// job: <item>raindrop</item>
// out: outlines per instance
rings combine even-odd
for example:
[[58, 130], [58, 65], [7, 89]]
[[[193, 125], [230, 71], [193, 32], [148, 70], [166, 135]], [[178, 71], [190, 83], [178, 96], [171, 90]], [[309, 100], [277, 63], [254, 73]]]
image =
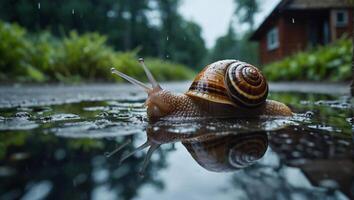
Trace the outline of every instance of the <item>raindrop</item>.
[[31, 115], [27, 112], [17, 112], [16, 114], [15, 112], [15, 117], [20, 118], [27, 119], [31, 117]]
[[292, 19], [292, 23], [295, 23], [295, 19], [293, 17]]
[[167, 53], [166, 58], [169, 58], [169, 54], [168, 55]]
[[37, 5], [38, 7], [39, 10], [41, 7], [41, 3], [39, 1]]
[[75, 14], [75, 10], [73, 8], [72, 10], [72, 14], [74, 15]]
[[167, 42], [169, 39], [168, 35], [166, 38]]

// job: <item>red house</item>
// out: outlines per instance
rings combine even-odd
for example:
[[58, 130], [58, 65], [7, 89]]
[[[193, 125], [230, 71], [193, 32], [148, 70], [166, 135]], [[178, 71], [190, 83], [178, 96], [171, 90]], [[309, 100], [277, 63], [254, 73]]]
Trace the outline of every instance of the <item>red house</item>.
[[333, 41], [345, 34], [352, 37], [353, 31], [353, 4], [348, 2], [350, 0], [282, 0], [262, 23], [249, 39], [259, 42], [259, 46], [260, 62], [263, 64], [278, 60], [299, 51], [318, 45], [324, 45]]

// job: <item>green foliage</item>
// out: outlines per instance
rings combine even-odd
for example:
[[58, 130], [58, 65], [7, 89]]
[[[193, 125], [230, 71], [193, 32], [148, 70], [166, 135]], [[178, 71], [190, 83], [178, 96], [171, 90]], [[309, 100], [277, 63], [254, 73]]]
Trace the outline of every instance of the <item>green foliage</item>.
[[321, 80], [340, 81], [350, 80], [351, 76], [352, 48], [352, 43], [350, 39], [343, 38], [330, 45], [319, 47], [311, 51], [298, 53], [281, 61], [269, 64], [263, 70], [263, 72], [268, 79], [272, 81], [285, 80], [308, 80], [317, 81]]
[[[140, 50], [138, 49], [128, 52], [115, 52], [112, 47], [106, 45], [107, 38], [97, 33], [88, 33], [81, 35], [74, 31], [67, 36], [60, 40], [54, 37], [47, 31], [37, 35], [30, 35], [26, 34], [26, 30], [16, 25], [0, 22], [0, 37], [2, 42], [0, 44], [0, 81], [42, 82], [47, 81], [76, 82], [84, 80], [91, 81], [115, 81], [109, 69], [114, 66], [125, 73], [134, 77], [140, 80], [146, 80], [145, 74], [137, 62], [137, 55]], [[157, 59], [151, 58], [146, 60], [147, 64], [156, 75], [158, 80], [175, 80], [188, 79], [193, 72], [185, 66]]]
[[[73, 30], [81, 34], [89, 32], [98, 32], [107, 36], [107, 43], [114, 47], [117, 51], [130, 51], [135, 49], [141, 47], [140, 55], [146, 57], [158, 57], [162, 59], [166, 59], [193, 67], [200, 65], [204, 58], [206, 51], [204, 41], [201, 36], [201, 30], [198, 25], [183, 18], [177, 10], [181, 0], [141, 0], [137, 1], [127, 0], [106, 0], [102, 1], [84, 0], [56, 0], [44, 1], [22, 0], [0, 0], [0, 19], [6, 21], [15, 22], [32, 32], [39, 32], [43, 30], [48, 30], [54, 35], [58, 37], [64, 37]], [[96, 71], [90, 76], [97, 76]]]
[[228, 33], [224, 36], [219, 37], [216, 42], [214, 47], [210, 55], [210, 60], [218, 60], [222, 59], [235, 58], [235, 57], [237, 53], [237, 39], [233, 29], [230, 26], [229, 29]]
[[169, 81], [185, 79], [189, 80], [195, 77], [196, 73], [190, 69], [186, 68], [185, 66], [180, 64], [176, 64], [172, 62], [167, 61], [163, 61], [159, 59], [153, 58], [150, 58], [146, 59], [146, 61], [147, 65], [151, 67], [150, 68], [152, 72], [156, 77], [159, 81]]
[[3, 160], [6, 155], [9, 146], [21, 146], [25, 143], [26, 139], [28, 136], [28, 134], [10, 134], [5, 132], [5, 133], [0, 134], [0, 159]]
[[64, 38], [62, 42], [58, 51], [57, 60], [54, 71], [54, 76], [60, 80], [64, 77], [82, 76], [83, 79], [92, 80], [102, 79], [110, 76], [110, 72], [109, 67], [111, 64], [111, 58], [115, 54], [111, 48], [105, 45], [106, 37], [103, 36], [96, 33], [88, 33], [80, 36], [75, 32], [71, 32], [69, 36]]
[[53, 38], [49, 32], [43, 32], [43, 33], [36, 35], [30, 35], [31, 38], [28, 38], [30, 43], [31, 43], [31, 47], [29, 48], [27, 53], [29, 54], [31, 64], [41, 71], [46, 71], [44, 72], [48, 72], [55, 62], [56, 54], [57, 56], [58, 45], [58, 41], [54, 38]]
[[[209, 63], [210, 62], [223, 59], [235, 59], [245, 61], [252, 64], [257, 65], [259, 64], [258, 53], [258, 44], [249, 40], [251, 34], [254, 27], [254, 18], [256, 13], [259, 12], [259, 0], [234, 0], [236, 6], [234, 14], [234, 18], [231, 20], [227, 34], [218, 38], [216, 41], [215, 45], [208, 56]], [[249, 30], [242, 33], [235, 32], [233, 25], [239, 26], [240, 24], [233, 24], [237, 22], [242, 24], [245, 23], [249, 25]], [[241, 30], [236, 30], [237, 31]]]
[[[173, 63], [168, 61], [163, 61], [159, 59], [153, 58], [148, 58], [144, 60], [146, 64], [151, 71], [155, 78], [159, 81], [171, 81], [176, 80], [191, 79], [195, 74], [195, 72], [182, 65]], [[131, 52], [120, 53], [114, 58], [113, 65], [118, 70], [141, 81], [147, 81], [147, 78], [143, 70], [136, 61], [136, 50]], [[123, 79], [116, 77], [118, 81], [123, 81]]]
[[11, 80], [16, 75], [21, 76], [25, 75], [25, 73], [27, 66], [27, 62], [28, 58], [26, 52], [29, 47], [29, 43], [24, 37], [26, 30], [15, 24], [12, 25], [10, 24], [0, 22], [0, 63], [0, 68], [1, 72], [6, 71], [8, 73], [1, 73], [1, 78], [7, 80]]

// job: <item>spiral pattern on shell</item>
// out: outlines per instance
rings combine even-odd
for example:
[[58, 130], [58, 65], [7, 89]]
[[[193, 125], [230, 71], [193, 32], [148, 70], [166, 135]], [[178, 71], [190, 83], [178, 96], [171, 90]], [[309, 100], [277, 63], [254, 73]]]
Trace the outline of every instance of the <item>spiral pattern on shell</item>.
[[267, 136], [264, 134], [260, 134], [256, 133], [251, 136], [252, 137], [245, 136], [240, 140], [236, 143], [231, 144], [234, 146], [230, 146], [229, 154], [228, 156], [229, 164], [238, 169], [248, 167], [261, 158], [262, 158], [267, 148], [268, 144]]
[[266, 80], [259, 69], [247, 63], [236, 60], [220, 60], [206, 66], [195, 78], [189, 89], [185, 94], [191, 97], [205, 100], [209, 102], [213, 102], [223, 104], [228, 104], [232, 106], [239, 107], [255, 108], [255, 107], [259, 106], [265, 102], [268, 94], [268, 85]]
[[228, 92], [228, 94], [235, 104], [250, 107], [255, 107], [260, 105], [265, 102], [268, 94], [268, 85], [265, 78], [262, 74], [259, 69], [247, 63], [241, 62], [238, 61], [230, 65], [226, 71], [225, 79]]
[[213, 137], [204, 138], [202, 141], [184, 141], [183, 144], [191, 154], [192, 156], [201, 166], [210, 171], [221, 172], [231, 171], [241, 169], [249, 166], [253, 164], [258, 160], [262, 158], [267, 149], [268, 145], [268, 138], [266, 132], [256, 132], [252, 133], [243, 133], [234, 135], [232, 132], [228, 135], [216, 135]]

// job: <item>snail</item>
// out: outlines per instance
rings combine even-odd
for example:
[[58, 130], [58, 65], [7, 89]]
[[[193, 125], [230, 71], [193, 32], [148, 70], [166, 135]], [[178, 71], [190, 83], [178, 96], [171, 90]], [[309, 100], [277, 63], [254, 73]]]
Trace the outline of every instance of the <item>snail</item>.
[[291, 116], [292, 112], [285, 104], [275, 101], [266, 99], [268, 94], [268, 85], [266, 80], [259, 69], [247, 63], [236, 60], [221, 60], [208, 65], [197, 75], [187, 92], [183, 94], [178, 94], [162, 89], [146, 66], [143, 59], [141, 57], [139, 61], [145, 72], [152, 86], [151, 87], [113, 68], [111, 72], [140, 87], [146, 91], [148, 95], [145, 105], [147, 106], [147, 115], [150, 120], [172, 117], [182, 118], [191, 117], [222, 117], [253, 118], [261, 115], [280, 116]]
[[[237, 170], [245, 168], [253, 164], [258, 160], [263, 157], [268, 147], [268, 137], [265, 131], [258, 130], [253, 132], [244, 132], [224, 127], [219, 125], [217, 129], [211, 130], [207, 128], [213, 123], [209, 122], [193, 122], [172, 124], [167, 121], [162, 121], [149, 125], [146, 130], [147, 136], [147, 141], [131, 152], [122, 155], [119, 162], [121, 163], [128, 158], [137, 152], [149, 147], [140, 171], [140, 175], [143, 175], [152, 155], [160, 146], [164, 144], [181, 142], [197, 163], [205, 169], [209, 171], [220, 172], [225, 172]], [[188, 127], [193, 123], [198, 125], [198, 129], [189, 131], [183, 133], [174, 131], [180, 129], [180, 127]], [[109, 157], [121, 150], [131, 142], [128, 140], [119, 147], [105, 156]], [[224, 123], [233, 124], [233, 121], [216, 121], [216, 124]]]

